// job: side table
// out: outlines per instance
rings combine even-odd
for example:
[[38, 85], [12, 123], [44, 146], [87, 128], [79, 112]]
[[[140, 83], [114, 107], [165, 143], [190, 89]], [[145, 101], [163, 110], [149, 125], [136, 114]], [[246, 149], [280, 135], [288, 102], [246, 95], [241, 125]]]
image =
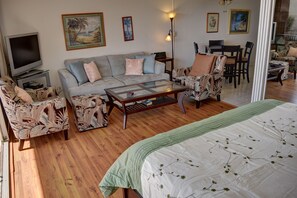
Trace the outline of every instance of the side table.
[[284, 70], [289, 67], [287, 66], [289, 65], [279, 64], [270, 63], [268, 69], [268, 73], [267, 80], [274, 80], [274, 79], [278, 81], [282, 85], [283, 85], [282, 80], [282, 75], [284, 74]]
[[164, 57], [166, 58], [156, 58], [157, 61], [162, 62], [166, 64], [168, 61], [169, 62], [171, 63], [170, 68], [169, 70], [166, 70], [166, 65], [165, 66], [165, 72], [169, 74], [170, 76], [170, 80], [172, 80], [172, 72], [174, 68], [174, 58], [168, 57]]
[[285, 67], [284, 70], [283, 74], [281, 76], [281, 80], [284, 80], [288, 78], [289, 64], [289, 63], [285, 61], [272, 60], [268, 63], [271, 65], [280, 65]]

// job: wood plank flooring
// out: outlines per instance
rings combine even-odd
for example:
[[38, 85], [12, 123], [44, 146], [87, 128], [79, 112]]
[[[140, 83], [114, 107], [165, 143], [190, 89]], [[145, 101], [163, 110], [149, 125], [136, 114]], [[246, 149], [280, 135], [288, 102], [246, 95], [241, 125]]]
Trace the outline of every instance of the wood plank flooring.
[[265, 98], [283, 100], [281, 101], [290, 102], [297, 104], [297, 79], [293, 79], [293, 76], [290, 76], [292, 77], [288, 79], [281, 82], [283, 82], [283, 87], [279, 82], [273, 81], [268, 81], [267, 84], [266, 89], [266, 93]]
[[[14, 140], [11, 144], [11, 161], [13, 162], [11, 166], [11, 189], [12, 197], [19, 198], [57, 198], [61, 197], [66, 198], [86, 197], [90, 198], [95, 197], [102, 197], [101, 193], [98, 188], [99, 183], [107, 170], [122, 152], [135, 142], [152, 136], [184, 125], [192, 122], [200, 120], [233, 108], [234, 106], [211, 99], [202, 103], [200, 108], [196, 110], [194, 101], [185, 101], [186, 114], [182, 113], [177, 104], [167, 106], [135, 114], [129, 115], [127, 125], [127, 129], [122, 130], [122, 115], [116, 108], [111, 114], [108, 127], [79, 133], [75, 126], [72, 111], [69, 110], [71, 127], [69, 136], [70, 140], [65, 141], [63, 137], [63, 132], [35, 138], [25, 142], [23, 151], [18, 151], [18, 142]], [[122, 197], [122, 191], [118, 190], [114, 198]]]

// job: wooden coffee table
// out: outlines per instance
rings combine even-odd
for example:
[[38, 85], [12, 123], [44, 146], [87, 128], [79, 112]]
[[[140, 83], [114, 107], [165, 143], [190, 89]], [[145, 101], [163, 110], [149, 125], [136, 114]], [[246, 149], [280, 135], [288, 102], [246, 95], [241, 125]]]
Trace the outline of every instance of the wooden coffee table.
[[[123, 129], [127, 128], [126, 127], [127, 119], [128, 114], [139, 112], [171, 104], [178, 103], [179, 106], [182, 112], [185, 113], [185, 109], [183, 105], [183, 99], [185, 95], [186, 87], [167, 80], [157, 80], [159, 81], [154, 81], [143, 83], [124, 86], [106, 89], [105, 90], [108, 97], [110, 106], [108, 113], [110, 115], [114, 107], [117, 107], [124, 114], [123, 123]], [[170, 97], [173, 93], [175, 97]]]

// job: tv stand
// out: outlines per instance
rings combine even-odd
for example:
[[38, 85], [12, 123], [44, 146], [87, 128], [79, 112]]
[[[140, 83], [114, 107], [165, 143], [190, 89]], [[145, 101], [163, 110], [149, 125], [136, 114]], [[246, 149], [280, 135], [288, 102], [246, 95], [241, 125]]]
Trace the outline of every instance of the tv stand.
[[44, 70], [34, 69], [35, 70], [30, 70], [26, 72], [25, 73], [18, 76], [18, 78], [24, 78], [34, 75], [44, 72]]
[[30, 70], [30, 71], [26, 73], [19, 76], [14, 77], [17, 83], [20, 88], [24, 88], [24, 84], [28, 82], [30, 82], [39, 78], [45, 77], [46, 81], [46, 86], [48, 87], [52, 86], [51, 85], [49, 74], [49, 70]]

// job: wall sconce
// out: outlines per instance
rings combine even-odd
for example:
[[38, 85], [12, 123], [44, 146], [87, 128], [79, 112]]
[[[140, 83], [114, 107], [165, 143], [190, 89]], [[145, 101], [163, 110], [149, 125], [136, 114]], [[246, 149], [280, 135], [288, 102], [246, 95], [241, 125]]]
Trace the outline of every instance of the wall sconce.
[[168, 15], [170, 19], [170, 29], [165, 39], [167, 41], [171, 41], [172, 55], [171, 53], [173, 59], [174, 57], [174, 35], [173, 24], [173, 20], [175, 16], [175, 13], [172, 12], [168, 14]]
[[219, 4], [222, 5], [228, 5], [232, 3], [232, 0], [219, 0]]

